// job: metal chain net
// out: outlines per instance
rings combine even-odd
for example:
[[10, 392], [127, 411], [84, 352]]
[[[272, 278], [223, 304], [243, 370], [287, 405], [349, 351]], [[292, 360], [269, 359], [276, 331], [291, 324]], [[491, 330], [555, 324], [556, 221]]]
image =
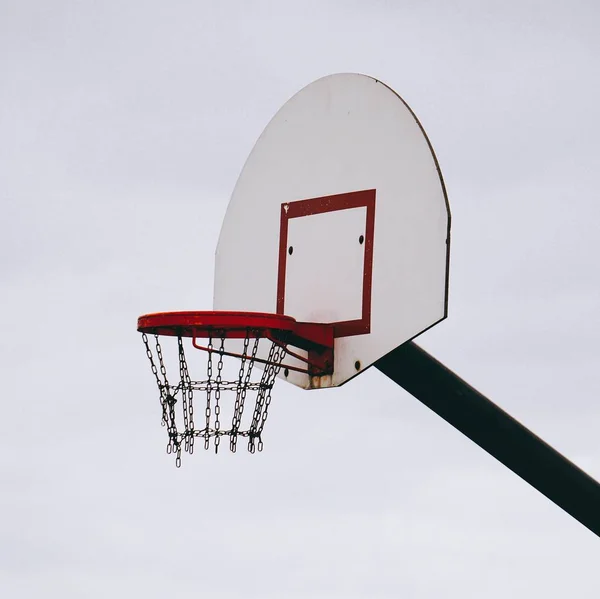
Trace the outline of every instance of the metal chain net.
[[[192, 455], [196, 438], [202, 439], [205, 451], [212, 445], [217, 453], [223, 436], [229, 437], [229, 447], [232, 452], [236, 452], [239, 436], [248, 439], [248, 450], [252, 453], [263, 450], [262, 432], [266, 421], [271, 400], [271, 392], [286, 352], [284, 347], [265, 339], [262, 340], [270, 345], [267, 361], [262, 371], [253, 371], [261, 339], [252, 337], [252, 331], [247, 331], [238, 360], [237, 378], [224, 379], [225, 337], [216, 333], [208, 341], [207, 352], [197, 352], [206, 355], [206, 378], [202, 380], [192, 380], [182, 338], [177, 336], [178, 377], [176, 382], [169, 383], [161, 342], [156, 334], [152, 345], [146, 334], [142, 332], [142, 338], [159, 391], [161, 410], [161, 424], [166, 428], [168, 436], [167, 453], [175, 455], [176, 467], [180, 467], [182, 450]], [[199, 416], [201, 428], [196, 428], [194, 398], [196, 392], [203, 392], [206, 398], [203, 416]], [[231, 416], [223, 416], [222, 407], [230, 408]], [[249, 410], [247, 405], [253, 394], [254, 406]]]

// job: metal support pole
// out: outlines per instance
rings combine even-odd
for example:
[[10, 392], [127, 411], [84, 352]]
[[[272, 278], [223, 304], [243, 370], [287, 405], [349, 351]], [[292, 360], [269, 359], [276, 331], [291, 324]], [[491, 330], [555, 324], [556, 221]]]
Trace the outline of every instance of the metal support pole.
[[597, 535], [600, 536], [600, 484], [443, 365], [413, 342], [408, 342], [397, 348], [375, 363], [378, 369], [457, 429]]

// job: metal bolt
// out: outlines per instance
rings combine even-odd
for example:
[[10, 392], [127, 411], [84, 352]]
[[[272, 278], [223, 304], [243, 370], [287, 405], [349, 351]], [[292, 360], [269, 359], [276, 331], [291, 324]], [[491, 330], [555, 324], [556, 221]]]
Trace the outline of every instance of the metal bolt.
[[354, 365], [356, 370], [357, 370], [357, 371], [361, 369], [361, 362], [357, 360]]
[[362, 245], [364, 241], [364, 237], [365, 236], [361, 235], [359, 237], [359, 244], [361, 244]]
[[284, 370], [284, 376], [287, 377], [289, 376], [289, 371], [286, 367]]
[[288, 249], [289, 256], [290, 255], [292, 255], [294, 250], [293, 246], [290, 246]]

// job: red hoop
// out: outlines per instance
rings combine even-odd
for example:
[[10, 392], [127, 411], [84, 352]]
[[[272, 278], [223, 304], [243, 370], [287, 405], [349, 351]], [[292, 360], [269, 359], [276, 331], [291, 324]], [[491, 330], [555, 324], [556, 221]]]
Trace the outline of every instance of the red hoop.
[[[284, 347], [292, 345], [308, 352], [306, 359], [291, 350], [286, 350], [289, 355], [308, 364], [308, 369], [289, 366], [288, 369], [313, 374], [331, 374], [333, 367], [334, 328], [332, 324], [298, 322], [292, 317], [276, 314], [253, 312], [221, 311], [180, 311], [147, 314], [139, 317], [137, 330], [143, 333], [164, 336], [191, 337], [195, 349], [210, 351], [207, 347], [195, 343], [197, 338], [220, 337], [226, 339], [241, 339], [247, 336], [254, 338], [265, 338]], [[224, 351], [225, 355], [240, 357], [240, 355]]]
[[248, 329], [255, 333], [254, 337], [265, 337], [269, 333], [276, 335], [282, 332], [292, 332], [297, 322], [291, 317], [266, 313], [219, 311], [179, 311], [147, 314], [138, 318], [138, 331], [152, 334], [198, 338], [209, 338], [218, 330], [220, 336], [227, 338], [244, 338]]

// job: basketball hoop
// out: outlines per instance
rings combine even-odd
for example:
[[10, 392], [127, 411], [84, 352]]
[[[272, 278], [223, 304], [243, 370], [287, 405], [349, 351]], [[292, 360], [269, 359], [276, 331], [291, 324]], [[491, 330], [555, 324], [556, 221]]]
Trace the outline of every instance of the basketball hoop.
[[[313, 377], [331, 374], [333, 370], [333, 326], [327, 324], [301, 323], [290, 317], [276, 314], [241, 312], [196, 312], [159, 313], [140, 316], [138, 325], [158, 388], [162, 413], [161, 422], [168, 432], [167, 453], [175, 454], [177, 467], [181, 465], [181, 451], [193, 453], [196, 438], [203, 439], [204, 449], [210, 449], [211, 440], [217, 453], [222, 436], [229, 436], [230, 451], [236, 452], [238, 437], [247, 437], [250, 453], [263, 450], [262, 434], [271, 401], [271, 393], [275, 380], [282, 368], [306, 373]], [[195, 362], [188, 362], [184, 340], [191, 339], [191, 347], [206, 353], [205, 374], [200, 375]], [[176, 338], [176, 360], [172, 364], [175, 375], [168, 375], [168, 361], [164, 356], [160, 337]], [[194, 393], [205, 393], [204, 412], [200, 421], [194, 413]], [[225, 362], [225, 357], [239, 360], [234, 372]], [[251, 418], [247, 409], [251, 395], [254, 395]], [[222, 410], [228, 404], [231, 410], [230, 416], [223, 416]], [[293, 363], [283, 364], [286, 356], [293, 358]], [[155, 338], [151, 343], [148, 334]], [[262, 370], [254, 369], [256, 363]], [[223, 427], [225, 417], [228, 425]]]

